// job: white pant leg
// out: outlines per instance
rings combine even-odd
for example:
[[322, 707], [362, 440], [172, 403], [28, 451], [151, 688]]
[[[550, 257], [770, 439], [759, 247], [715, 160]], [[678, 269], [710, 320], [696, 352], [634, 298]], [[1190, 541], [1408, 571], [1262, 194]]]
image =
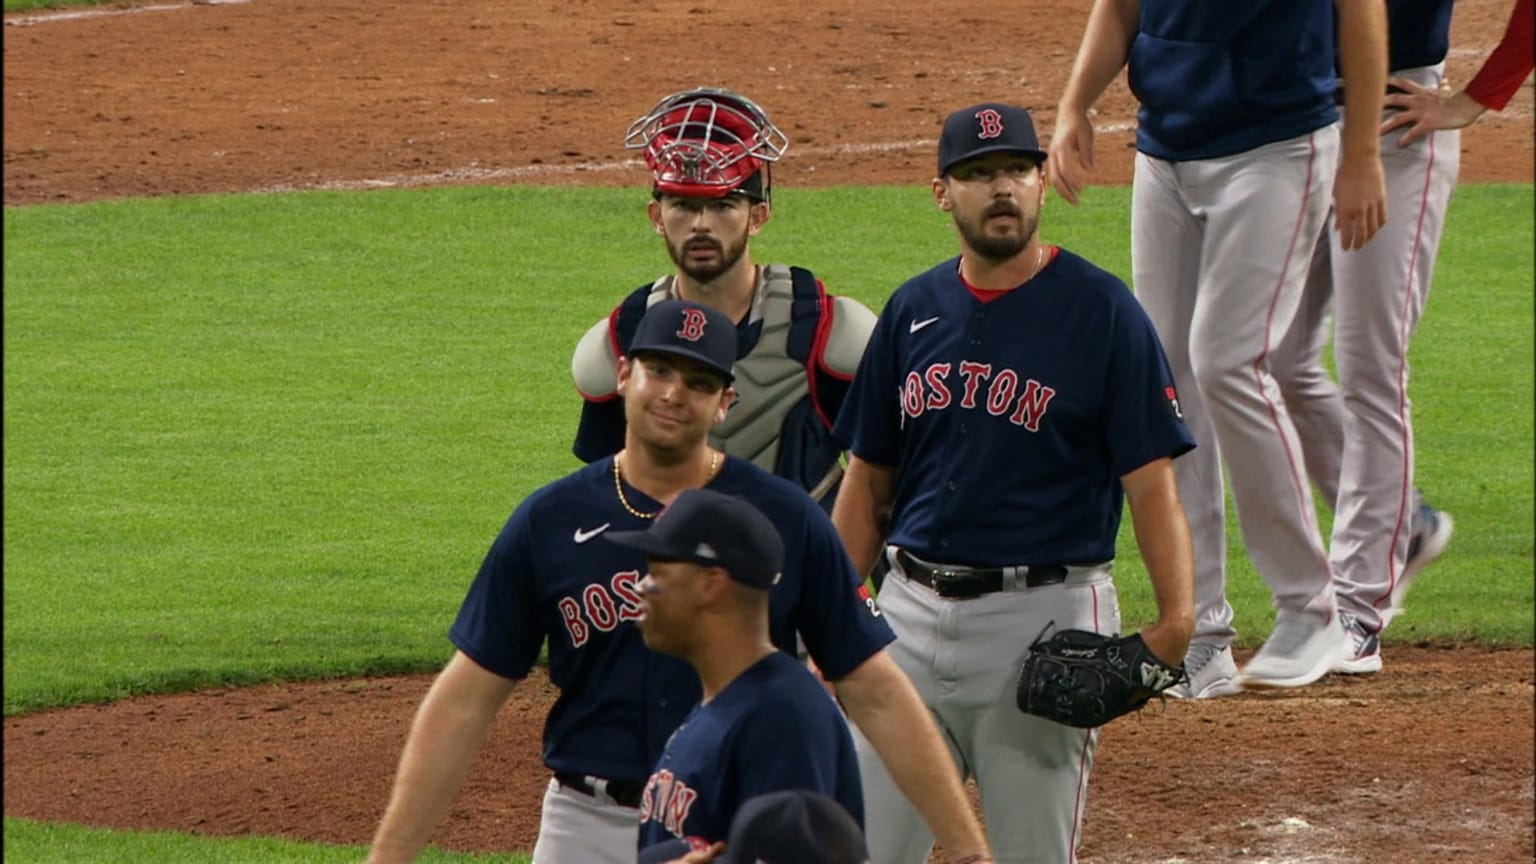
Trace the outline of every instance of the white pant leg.
[[[1341, 486], [1331, 545], [1341, 607], [1357, 616], [1368, 629], [1379, 629], [1406, 557], [1413, 515], [1414, 457], [1408, 358], [1410, 341], [1426, 306], [1446, 213], [1459, 174], [1460, 132], [1436, 132], [1406, 148], [1398, 148], [1395, 133], [1382, 139], [1382, 158], [1388, 193], [1388, 223], [1363, 249], [1351, 252], [1333, 249], [1337, 323], [1335, 358], [1347, 419]], [[1429, 87], [1439, 85], [1441, 67], [1400, 72]]]
[[1138, 154], [1135, 163], [1131, 219], [1133, 286], [1163, 344], [1179, 395], [1185, 421], [1198, 446], [1174, 461], [1175, 475], [1191, 532], [1195, 573], [1195, 639], [1227, 646], [1237, 634], [1232, 627], [1233, 611], [1225, 596], [1226, 561], [1225, 496], [1220, 451], [1205, 402], [1195, 382], [1190, 360], [1189, 327], [1194, 311], [1204, 224], [1186, 203], [1178, 186], [1175, 164]]
[[533, 864], [567, 864], [572, 861], [587, 864], [634, 864], [638, 853], [639, 827], [638, 810], [563, 788], [552, 778], [544, 795], [539, 833], [532, 855]]
[[[865, 833], [871, 864], [924, 864], [933, 848], [935, 837], [909, 800], [902, 794], [867, 738], [854, 725], [853, 733], [859, 765], [865, 806]], [[923, 588], [909, 584], [895, 565], [882, 584], [878, 599], [882, 613], [898, 637], [886, 649], [897, 666], [906, 674], [931, 712], [938, 696], [933, 667], [940, 601], [929, 592], [927, 598], [922, 597]], [[958, 747], [939, 718], [935, 717], [959, 772], [963, 774]]]
[[[1271, 356], [1271, 368], [1301, 440], [1308, 476], [1331, 512], [1336, 506], [1344, 444], [1344, 405], [1337, 386], [1324, 365], [1323, 356], [1331, 334], [1333, 285], [1331, 243], [1323, 236], [1317, 243], [1299, 308], [1289, 331]], [[1331, 234], [1331, 218], [1324, 224], [1323, 235]]]
[[1088, 799], [1090, 775], [1099, 738], [1098, 731], [1071, 727], [1020, 712], [1017, 706], [1017, 682], [1024, 658], [1039, 629], [1052, 622], [1058, 628], [1113, 633], [1120, 629], [1119, 603], [1107, 570], [1091, 577], [1073, 576], [1068, 583], [990, 595], [956, 605], [960, 618], [957, 636], [942, 647], [958, 651], [970, 673], [960, 682], [953, 699], [941, 704], [941, 713], [966, 745], [979, 790], [989, 840], [998, 864], [1040, 864], [1076, 861]]
[[1339, 130], [1335, 124], [1298, 138], [1266, 145], [1237, 156], [1179, 164], [1180, 188], [1206, 224], [1194, 313], [1189, 326], [1189, 348], [1195, 381], [1206, 402], [1226, 466], [1233, 500], [1248, 556], [1270, 588], [1277, 607], [1331, 616], [1335, 608], [1331, 569], [1322, 541], [1299, 438], [1269, 366], [1269, 355], [1287, 333], [1299, 306], [1308, 268], [1326, 216], [1338, 160]]
[[[1097, 732], [1065, 726], [1021, 713], [1016, 704], [1017, 679], [1028, 647], [1047, 625], [1115, 633], [1119, 626], [1119, 604], [1109, 571], [1073, 576], [1067, 584], [996, 593], [969, 600], [945, 600], [893, 570], [880, 593], [881, 608], [899, 637], [888, 650], [919, 691], [945, 736], [958, 770], [977, 778], [989, 839], [998, 864], [1076, 861]], [[866, 805], [866, 835], [872, 864], [923, 864], [932, 849], [933, 836], [888, 775], [865, 738], [856, 734]]]

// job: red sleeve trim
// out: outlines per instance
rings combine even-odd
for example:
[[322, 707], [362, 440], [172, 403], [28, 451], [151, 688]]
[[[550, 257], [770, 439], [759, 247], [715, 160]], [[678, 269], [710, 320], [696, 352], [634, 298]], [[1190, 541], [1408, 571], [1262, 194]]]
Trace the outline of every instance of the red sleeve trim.
[[833, 423], [822, 404], [817, 385], [817, 374], [824, 374], [844, 380], [842, 376], [825, 368], [823, 361], [824, 351], [830, 337], [833, 323], [833, 303], [821, 280], [817, 278], [818, 304], [818, 313], [819, 317], [811, 349], [810, 362], [806, 364], [808, 390], [814, 411], [827, 429], [832, 429]]
[[622, 304], [613, 309], [608, 318], [608, 335], [611, 347], [616, 358], [620, 358], [625, 356], [625, 352], [621, 349], [618, 332], [618, 322], [620, 311]]

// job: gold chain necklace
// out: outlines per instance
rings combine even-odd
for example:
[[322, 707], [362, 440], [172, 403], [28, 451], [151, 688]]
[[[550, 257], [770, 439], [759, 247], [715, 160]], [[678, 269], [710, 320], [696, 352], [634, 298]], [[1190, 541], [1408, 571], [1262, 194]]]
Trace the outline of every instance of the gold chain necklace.
[[[645, 513], [638, 510], [629, 502], [624, 492], [621, 471], [621, 463], [622, 453], [615, 454], [613, 462], [614, 484], [618, 499], [626, 511], [637, 518], [646, 519], [654, 518], [660, 511]], [[708, 472], [706, 478], [706, 482], [714, 477], [719, 463], [720, 452], [711, 448], [711, 454]]]

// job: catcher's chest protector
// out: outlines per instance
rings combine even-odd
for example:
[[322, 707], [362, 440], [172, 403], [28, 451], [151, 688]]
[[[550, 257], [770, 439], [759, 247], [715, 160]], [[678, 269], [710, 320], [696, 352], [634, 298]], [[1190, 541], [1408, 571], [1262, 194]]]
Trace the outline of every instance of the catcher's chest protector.
[[[761, 321], [761, 332], [755, 345], [748, 355], [735, 361], [734, 370], [738, 400], [728, 413], [726, 420], [711, 433], [710, 443], [729, 454], [749, 461], [772, 474], [776, 469], [781, 435], [788, 413], [809, 394], [806, 364], [791, 356], [789, 345], [794, 295], [790, 269], [784, 265], [773, 264], [762, 267], [761, 280], [748, 320]], [[670, 276], [656, 281], [646, 301], [646, 307], [672, 297], [672, 280]]]

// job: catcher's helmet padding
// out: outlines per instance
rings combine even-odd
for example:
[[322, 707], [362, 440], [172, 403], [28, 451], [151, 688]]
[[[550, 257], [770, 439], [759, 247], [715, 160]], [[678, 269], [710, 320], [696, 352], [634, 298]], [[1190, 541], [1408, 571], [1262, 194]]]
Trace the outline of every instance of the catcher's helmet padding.
[[[693, 197], [720, 198], [737, 191], [766, 201], [769, 190], [767, 164], [778, 160], [787, 148], [787, 138], [755, 103], [740, 94], [720, 88], [699, 88], [670, 95], [629, 126], [625, 139], [626, 149], [642, 149], [659, 193]], [[748, 182], [761, 173], [758, 184]]]

